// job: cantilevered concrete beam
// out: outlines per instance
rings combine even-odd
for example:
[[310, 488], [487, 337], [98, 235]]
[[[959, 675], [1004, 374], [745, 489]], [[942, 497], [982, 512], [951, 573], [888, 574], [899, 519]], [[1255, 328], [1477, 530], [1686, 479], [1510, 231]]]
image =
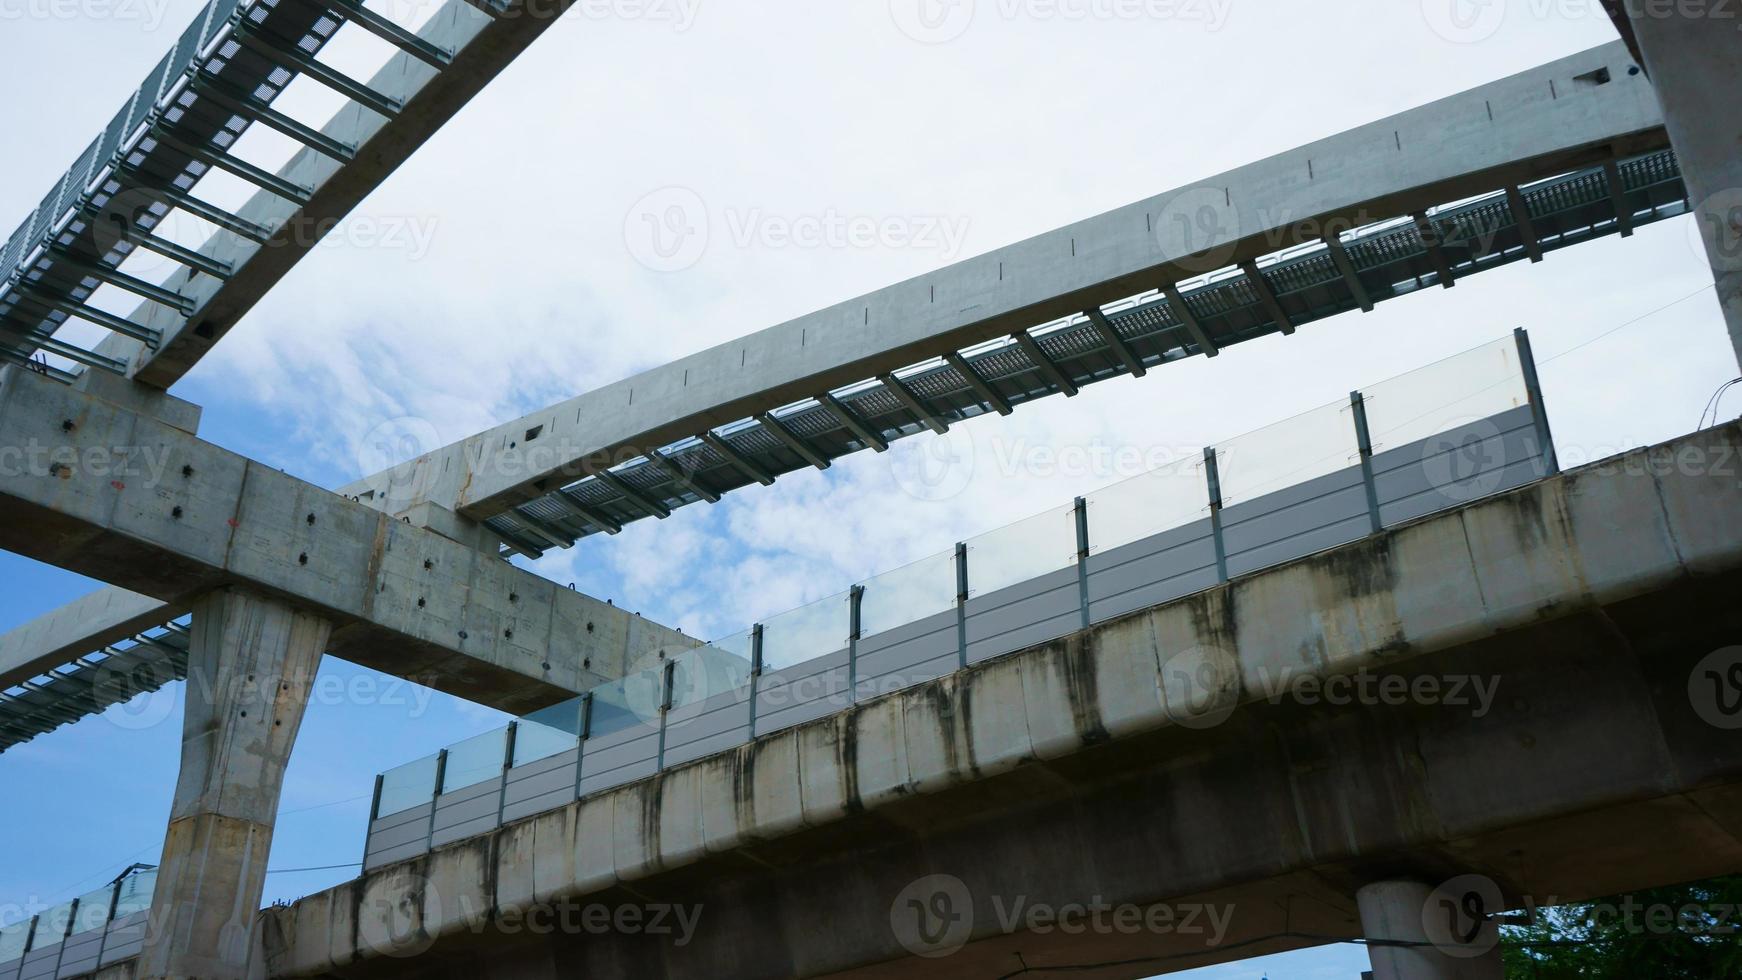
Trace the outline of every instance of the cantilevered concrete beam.
[[1451, 264], [1442, 246], [1442, 233], [1438, 225], [1423, 212], [1417, 211], [1414, 216], [1418, 237], [1428, 253], [1437, 273], [1441, 287], [1447, 289], [1454, 288], [1456, 280]]
[[1175, 284], [1169, 283], [1162, 288], [1168, 302], [1169, 310], [1185, 329], [1198, 349], [1207, 357], [1216, 357], [1219, 353], [1219, 348], [1208, 334]]
[[1281, 305], [1269, 282], [1253, 260], [1245, 260], [1240, 266], [1267, 315], [1283, 334], [1292, 335], [1295, 329], [1291, 320]]
[[1089, 309], [1086, 313], [1102, 340], [1117, 356], [1133, 377], [1143, 377], [1147, 370], [1142, 362], [1119, 335], [1102, 310], [1097, 307]]
[[[1297, 244], [1328, 226], [1354, 227], [1634, 152], [1663, 147], [1662, 117], [1648, 81], [1629, 72], [1631, 57], [1617, 41], [1065, 227], [713, 348], [492, 429], [346, 489], [379, 491], [373, 505], [395, 514], [426, 498], [480, 520], [621, 460], [622, 451], [660, 447], [698, 432], [971, 346]], [[513, 437], [533, 425], [545, 425], [544, 435], [530, 446]], [[1606, 68], [1607, 85], [1575, 84], [1574, 79]], [[1205, 219], [1213, 219], [1216, 232], [1204, 236]]]
[[0, 546], [183, 608], [197, 597], [234, 584], [314, 612], [335, 624], [327, 653], [516, 713], [539, 707], [614, 678], [659, 650], [692, 647], [695, 641], [606, 603], [551, 583], [459, 541], [399, 520], [195, 438], [183, 431], [18, 367], [0, 371], [0, 443], [10, 450], [0, 458]]

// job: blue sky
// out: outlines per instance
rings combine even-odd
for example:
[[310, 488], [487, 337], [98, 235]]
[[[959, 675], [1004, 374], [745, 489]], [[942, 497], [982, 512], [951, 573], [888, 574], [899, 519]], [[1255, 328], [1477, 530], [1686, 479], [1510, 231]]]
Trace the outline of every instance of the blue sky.
[[[205, 407], [202, 437], [330, 487], [371, 468], [370, 433], [409, 417], [441, 443], [684, 354], [961, 258], [1613, 38], [1596, 4], [1491, 3], [1474, 22], [1448, 22], [1444, 0], [1351, 0], [1337, 5], [1255, 0], [1200, 6], [1217, 18], [1050, 18], [1041, 5], [986, 1], [959, 37], [914, 39], [900, 0], [834, 5], [746, 0], [665, 18], [602, 4], [560, 23], [362, 205], [334, 241], [306, 259], [174, 392]], [[1527, 326], [1534, 338], [1562, 460], [1570, 465], [1684, 432], [1735, 366], [1687, 218], [1411, 297], [1234, 350], [956, 428], [974, 464], [942, 499], [903, 490], [903, 453], [927, 451], [924, 435], [886, 456], [862, 456], [547, 557], [534, 570], [702, 636], [718, 635], [1132, 474], [1099, 462], [1066, 471], [1040, 464], [1035, 448], [1125, 447], [1174, 455], [1346, 396], [1347, 391]], [[176, 773], [180, 686], [154, 700], [77, 724], [0, 755], [0, 785], [32, 802], [0, 809], [0, 916], [88, 891], [137, 859], [154, 863]], [[55, 95], [0, 102], [10, 149], [0, 160], [0, 221], [22, 219], [194, 15], [194, 0], [160, 0], [62, 18], [0, 3], [12, 16], [0, 34], [0, 92], [38, 92], [52, 75]], [[491, 710], [400, 686], [329, 657], [320, 688], [342, 692], [311, 705], [288, 773], [272, 867], [293, 870], [358, 861], [372, 775], [502, 722]], [[662, 270], [635, 238], [637, 219], [674, 186], [701, 201], [711, 227], [691, 265]], [[94, 589], [97, 583], [0, 553], [0, 630]], [[960, 238], [884, 239], [869, 247], [794, 241], [781, 230], [837, 216], [951, 227]], [[1366, 957], [1349, 946], [1210, 970], [1217, 977], [1354, 977]], [[292, 899], [352, 876], [345, 868], [272, 875], [266, 899]], [[297, 93], [317, 115], [319, 94]]]

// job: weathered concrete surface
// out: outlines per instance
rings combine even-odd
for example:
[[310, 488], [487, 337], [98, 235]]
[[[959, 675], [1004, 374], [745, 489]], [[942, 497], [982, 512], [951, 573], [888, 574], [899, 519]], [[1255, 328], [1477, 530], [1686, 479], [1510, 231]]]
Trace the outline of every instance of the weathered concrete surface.
[[103, 588], [0, 635], [0, 688], [9, 687], [131, 636], [174, 619], [188, 611], [188, 604], [173, 605], [123, 589]]
[[241, 978], [248, 967], [284, 773], [332, 624], [277, 600], [226, 588], [201, 598], [194, 606], [181, 764], [138, 972], [146, 978]]
[[1357, 902], [1364, 936], [1388, 939], [1387, 943], [1369, 946], [1373, 980], [1503, 980], [1505, 974], [1500, 947], [1495, 944], [1479, 955], [1465, 956], [1463, 948], [1441, 949], [1425, 927], [1424, 910], [1431, 910], [1439, 898], [1434, 887], [1422, 882], [1385, 881], [1366, 884], [1357, 891]]
[[[528, 415], [344, 488], [352, 496], [375, 490], [374, 505], [395, 515], [426, 499], [480, 520], [629, 456], [835, 388], [1309, 240], [1371, 222], [1664, 145], [1662, 118], [1649, 82], [1634, 73], [1626, 47], [1616, 41], [968, 260], [718, 346]], [[1588, 79], [1604, 69], [1610, 80], [1600, 85]]]
[[0, 374], [0, 547], [176, 605], [232, 583], [286, 598], [335, 622], [330, 654], [516, 713], [533, 709], [612, 680], [659, 649], [692, 647], [696, 641], [611, 605], [557, 585], [465, 544], [409, 524], [201, 440], [175, 427], [26, 371], [10, 367]]
[[1738, 363], [1742, 366], [1742, 109], [1731, 96], [1742, 77], [1742, 51], [1737, 42], [1737, 25], [1733, 12], [1719, 5], [1647, 4], [1623, 3], [1662, 107], [1665, 124], [1680, 163], [1712, 270], [1717, 294]]
[[[1492, 877], [1508, 902], [1571, 900], [1742, 869], [1742, 735], [1713, 727], [1691, 707], [1689, 680], [1702, 657], [1741, 638], [1742, 427], [1732, 425], [1568, 473], [872, 701], [845, 712], [470, 839], [266, 913], [265, 949], [273, 976], [550, 977], [1000, 976], [1028, 966], [1141, 959], [1083, 975], [1139, 976], [1360, 934], [1354, 894], [1382, 879], [1439, 882], [1470, 871]], [[1221, 945], [1183, 934], [1068, 935], [1002, 925], [998, 903], [1082, 903], [1097, 897], [1108, 905], [1231, 901], [1236, 917]], [[898, 940], [892, 915], [916, 878], [953, 874], [972, 901], [972, 941], [952, 957], [916, 960]], [[620, 906], [699, 902], [705, 915], [691, 943], [622, 932], [535, 932], [519, 916], [564, 900]], [[1279, 677], [1348, 677], [1364, 670], [1445, 684], [1440, 702], [1334, 706], [1271, 693]], [[1458, 679], [1496, 685], [1488, 702], [1453, 703], [1449, 690]]]

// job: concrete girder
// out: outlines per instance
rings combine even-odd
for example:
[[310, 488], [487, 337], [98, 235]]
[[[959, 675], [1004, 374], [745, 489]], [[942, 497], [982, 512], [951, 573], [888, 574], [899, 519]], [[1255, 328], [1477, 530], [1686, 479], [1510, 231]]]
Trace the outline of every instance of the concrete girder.
[[[393, 514], [429, 499], [481, 521], [538, 496], [549, 486], [583, 478], [630, 450], [656, 449], [727, 421], [746, 418], [971, 346], [1319, 237], [1326, 227], [1353, 227], [1598, 162], [1615, 153], [1660, 148], [1667, 140], [1654, 94], [1620, 42], [1574, 55], [984, 255], [709, 349], [482, 433], [345, 488], [356, 495], [375, 488], [375, 505]], [[547, 427], [537, 443], [520, 445], [519, 434], [539, 423]], [[1193, 239], [1199, 216], [1214, 218], [1214, 235]], [[1610, 80], [1598, 86], [1573, 81], [1604, 68]]]
[[517, 714], [608, 682], [656, 650], [697, 645], [682, 634], [514, 567], [477, 547], [402, 521], [200, 440], [179, 429], [30, 372], [10, 367], [0, 373], [0, 430], [16, 453], [0, 467], [0, 547], [111, 583], [174, 606], [228, 585], [238, 585], [315, 610], [335, 624], [328, 653]]

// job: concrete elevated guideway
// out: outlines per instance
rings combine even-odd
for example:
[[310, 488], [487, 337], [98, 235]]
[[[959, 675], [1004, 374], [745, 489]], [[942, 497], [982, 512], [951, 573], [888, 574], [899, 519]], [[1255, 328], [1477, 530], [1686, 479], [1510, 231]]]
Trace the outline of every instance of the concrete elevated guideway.
[[[515, 420], [345, 488], [393, 515], [427, 501], [480, 520], [526, 550], [563, 545], [641, 517], [958, 419], [1229, 345], [1659, 216], [1658, 206], [1682, 207], [1679, 184], [1655, 202], [1651, 165], [1674, 181], [1674, 160], [1648, 165], [1645, 174], [1630, 182], [1619, 174], [1619, 163], [1669, 145], [1652, 88], [1617, 41], [993, 252], [733, 341]], [[1527, 201], [1520, 184], [1595, 167], [1576, 190], [1595, 191], [1596, 208], [1562, 225], [1565, 194]], [[1502, 192], [1487, 213], [1440, 224], [1435, 210], [1483, 193]], [[1316, 249], [1310, 269], [1284, 269], [1267, 258], [1304, 242]], [[1354, 232], [1397, 218], [1405, 229], [1362, 241]], [[1206, 272], [1220, 280], [1214, 290], [1193, 289]]]
[[[1616, 44], [1576, 56], [1034, 240], [865, 297], [864, 324], [841, 327], [823, 312], [633, 378], [344, 488], [379, 509], [463, 537], [469, 532], [447, 510], [459, 494], [455, 473], [490, 473], [510, 482], [539, 460], [633, 459], [603, 477], [589, 477], [487, 518], [488, 528], [527, 555], [698, 502], [854, 451], [1052, 394], [1269, 334], [1483, 271], [1680, 213], [1687, 207], [1678, 168], [1657, 124], [1654, 102]], [[963, 322], [979, 331], [1077, 305], [1072, 288], [1100, 303], [1138, 276], [1150, 282], [1223, 263], [1237, 266], [1177, 290], [1183, 317], [1162, 291], [1105, 307], [1104, 313], [956, 352]], [[992, 306], [942, 312], [900, 326], [903, 297], [942, 282], [971, 281], [994, 266], [997, 303], [1021, 305], [1032, 291], [1065, 290], [1039, 307], [986, 321]], [[913, 327], [932, 331], [945, 357], [784, 408], [796, 388], [778, 380], [826, 368], [839, 377], [911, 363]], [[1202, 240], [1132, 240], [1117, 233], [1122, 219], [1133, 225], [1181, 224]], [[721, 395], [767, 383], [750, 405], [768, 413], [735, 421]], [[1209, 252], [1124, 277], [1117, 271], [1197, 243]], [[27, 662], [40, 673], [69, 663], [75, 645], [37, 649]], [[1511, 181], [1525, 182], [1516, 194], [1430, 208]], [[1336, 253], [1325, 244], [1285, 245], [1340, 229]], [[1422, 218], [1371, 224], [1378, 216], [1411, 208]], [[95, 653], [111, 640], [96, 628], [82, 653]], [[1435, 157], [1415, 132], [1456, 149]], [[648, 442], [683, 430], [689, 435], [655, 450]], [[1020, 274], [1036, 279], [1034, 289], [1011, 293]], [[867, 362], [866, 345], [892, 345]], [[1388, 199], [1362, 198], [1389, 187], [1399, 192]], [[870, 331], [871, 309], [890, 311]], [[782, 351], [794, 330], [807, 340]], [[33, 732], [65, 711], [27, 724]], [[114, 384], [104, 384], [103, 397], [121, 397]], [[523, 488], [566, 483], [555, 477]]]
[[[0, 360], [19, 361], [42, 354], [40, 369], [68, 382], [89, 369], [119, 373], [159, 389], [171, 386], [354, 207], [545, 30], [567, 6], [445, 0], [417, 30], [354, 0], [213, 0], [195, 19], [137, 92], [0, 249]], [[318, 59], [321, 49], [343, 31], [367, 32], [391, 44], [395, 54], [368, 80], [351, 78]], [[330, 121], [299, 120], [276, 105], [279, 96], [301, 75], [350, 100]], [[274, 172], [232, 151], [250, 126], [273, 129], [304, 147]], [[215, 206], [200, 181], [211, 172], [226, 173], [261, 189], [234, 212]], [[119, 268], [138, 247], [158, 253], [180, 267], [162, 282], [142, 280]], [[218, 229], [206, 243], [178, 243], [159, 234], [173, 210]], [[70, 317], [110, 331], [102, 342], [87, 347], [57, 334]], [[130, 313], [115, 300], [130, 296], [141, 300]], [[90, 302], [102, 289], [119, 290], [119, 297]]]
[[[1415, 879], [1431, 886], [1467, 873], [1491, 878], [1506, 906], [1573, 900], [1734, 871], [1742, 865], [1742, 741], [1699, 696], [1702, 664], [1742, 635], [1734, 594], [1742, 575], [1742, 425], [1733, 424], [1572, 471], [913, 687], [430, 853], [265, 914], [268, 976], [998, 976], [1055, 965], [1112, 963], [1081, 975], [1130, 978], [1362, 935], [1354, 895], [1370, 882]], [[1039, 931], [999, 919], [1016, 900], [1036, 906], [1209, 903], [1231, 913], [1218, 943], [1184, 931]], [[701, 907], [692, 938], [549, 926], [561, 905]], [[1289, 695], [1289, 681], [1365, 674], [1432, 682], [1442, 697], [1332, 706]], [[906, 930], [904, 897], [938, 916]]]

